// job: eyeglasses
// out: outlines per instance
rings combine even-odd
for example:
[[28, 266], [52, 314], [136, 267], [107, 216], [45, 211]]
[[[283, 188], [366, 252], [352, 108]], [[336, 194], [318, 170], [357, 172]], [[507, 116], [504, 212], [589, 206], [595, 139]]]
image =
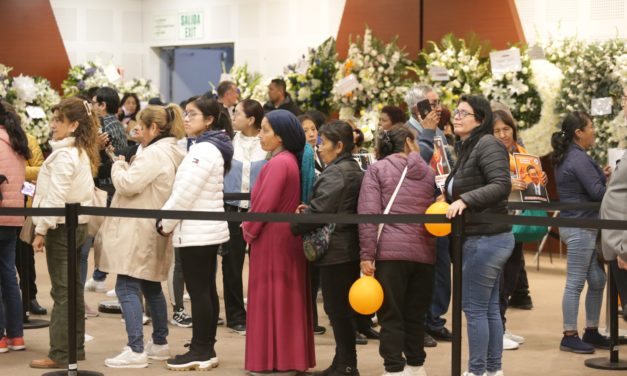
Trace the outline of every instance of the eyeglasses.
[[456, 109], [452, 112], [454, 118], [462, 118], [462, 119], [470, 115], [474, 116], [475, 115], [474, 113], [470, 113], [464, 110], [460, 110]]
[[199, 115], [200, 115], [200, 113], [194, 112], [184, 112], [183, 115], [184, 118], [188, 118], [191, 119]]

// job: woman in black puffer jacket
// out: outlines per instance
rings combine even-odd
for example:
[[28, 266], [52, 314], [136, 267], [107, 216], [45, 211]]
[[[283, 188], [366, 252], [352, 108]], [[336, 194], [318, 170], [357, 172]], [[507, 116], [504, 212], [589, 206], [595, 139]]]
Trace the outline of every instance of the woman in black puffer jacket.
[[[499, 284], [502, 268], [512, 252], [514, 241], [510, 225], [499, 223], [475, 223], [465, 226], [462, 262], [462, 307], [466, 316], [469, 346], [469, 369], [465, 376], [482, 375], [486, 372], [489, 376], [502, 374], [503, 329], [499, 309]], [[500, 141], [493, 136], [493, 119], [489, 102], [481, 96], [463, 96], [454, 112], [454, 130], [461, 140], [457, 146], [458, 152], [458, 159], [445, 184], [447, 200], [451, 203], [446, 216], [451, 218], [465, 211], [481, 213], [507, 214], [507, 200], [511, 187], [508, 152]]]

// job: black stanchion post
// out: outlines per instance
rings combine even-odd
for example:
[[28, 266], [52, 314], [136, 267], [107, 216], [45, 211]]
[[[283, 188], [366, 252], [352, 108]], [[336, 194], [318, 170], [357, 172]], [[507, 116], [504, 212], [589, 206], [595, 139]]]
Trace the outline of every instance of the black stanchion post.
[[453, 217], [452, 224], [452, 239], [451, 243], [453, 270], [452, 295], [452, 329], [453, 333], [452, 344], [451, 375], [456, 376], [461, 375], [461, 357], [462, 335], [462, 318], [461, 316], [462, 310], [462, 251], [463, 237], [465, 218], [464, 214]]
[[602, 357], [589, 359], [585, 360], [584, 364], [588, 367], [596, 369], [613, 370], [627, 370], [627, 361], [623, 361], [619, 360], [619, 338], [618, 334], [619, 330], [618, 325], [618, 292], [614, 277], [613, 266], [609, 265], [608, 270], [609, 294], [608, 305], [610, 319], [608, 325], [609, 325], [610, 339], [610, 359]]
[[24, 247], [18, 236], [17, 243], [17, 251], [21, 256], [21, 263], [20, 285], [22, 294], [23, 322], [23, 329], [35, 329], [49, 327], [49, 321], [41, 319], [32, 319], [30, 316], [30, 302], [31, 298], [29, 294], [30, 272], [30, 263], [29, 261], [31, 256], [29, 247]]
[[45, 373], [43, 376], [61, 376], [66, 374], [69, 376], [103, 376], [102, 373], [90, 371], [79, 371], [77, 361], [77, 330], [76, 326], [77, 308], [77, 294], [76, 283], [77, 273], [76, 273], [78, 253], [77, 254], [76, 233], [78, 225], [78, 218], [80, 203], [66, 203], [66, 209], [65, 222], [67, 230], [68, 250], [68, 262], [67, 266], [68, 282], [68, 367], [67, 371], [57, 371]]

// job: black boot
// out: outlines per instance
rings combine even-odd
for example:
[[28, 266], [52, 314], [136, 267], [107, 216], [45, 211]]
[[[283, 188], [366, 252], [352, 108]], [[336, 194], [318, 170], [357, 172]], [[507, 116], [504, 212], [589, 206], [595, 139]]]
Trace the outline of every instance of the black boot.
[[32, 299], [30, 303], [30, 311], [32, 314], [39, 315], [46, 315], [48, 310], [42, 307], [41, 307], [36, 299]]

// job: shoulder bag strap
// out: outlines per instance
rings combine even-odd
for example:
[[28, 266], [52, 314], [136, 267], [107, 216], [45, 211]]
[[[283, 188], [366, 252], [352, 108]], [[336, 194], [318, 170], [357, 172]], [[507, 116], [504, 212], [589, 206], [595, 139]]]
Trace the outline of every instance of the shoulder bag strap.
[[[397, 195], [403, 182], [407, 172], [407, 165], [404, 169], [402, 174], [393, 194], [390, 199], [383, 213], [385, 215], [389, 214], [389, 213]], [[380, 223], [378, 227], [377, 240], [377, 250], [375, 256], [375, 261], [378, 255], [378, 245], [379, 241], [384, 225], [383, 223]]]

